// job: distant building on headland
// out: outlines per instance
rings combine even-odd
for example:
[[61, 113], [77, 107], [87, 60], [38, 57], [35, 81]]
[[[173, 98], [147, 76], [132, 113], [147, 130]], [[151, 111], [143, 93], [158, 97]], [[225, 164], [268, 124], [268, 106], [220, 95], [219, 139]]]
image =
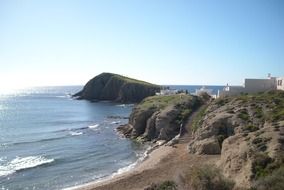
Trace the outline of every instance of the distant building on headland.
[[216, 98], [218, 96], [215, 94], [213, 94], [213, 89], [209, 89], [204, 86], [203, 85], [200, 89], [196, 89], [194, 95], [200, 96], [201, 95], [204, 93], [206, 93], [212, 97], [212, 98]]
[[178, 90], [168, 89], [161, 89], [160, 92], [157, 92], [156, 95], [173, 95], [178, 93]]
[[220, 97], [227, 96], [237, 95], [243, 93], [254, 93], [263, 92], [271, 90], [284, 90], [284, 77], [271, 77], [271, 74], [268, 74], [268, 78], [266, 79], [245, 79], [245, 81], [244, 86], [230, 86], [227, 84], [224, 88], [219, 94]]
[[197, 88], [196, 87], [195, 92], [191, 92], [191, 93], [189, 91], [189, 89], [182, 89], [176, 90], [178, 89], [172, 89], [169, 87], [165, 87], [167, 86], [163, 87], [160, 91], [155, 94], [159, 96], [164, 95], [169, 95], [182, 94], [191, 94], [197, 96], [201, 96], [203, 93], [207, 93], [209, 95], [213, 98], [217, 98], [217, 94], [214, 94], [213, 89], [209, 89], [204, 86], [200, 87], [202, 88]]

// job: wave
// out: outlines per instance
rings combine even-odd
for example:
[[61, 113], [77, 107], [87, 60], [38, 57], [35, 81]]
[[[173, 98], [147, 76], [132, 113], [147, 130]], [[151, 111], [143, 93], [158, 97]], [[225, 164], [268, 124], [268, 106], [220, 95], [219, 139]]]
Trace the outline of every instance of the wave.
[[[136, 155], [138, 158], [135, 162], [128, 165], [124, 167], [120, 168], [115, 172], [110, 175], [103, 175], [100, 177], [96, 176], [96, 178], [94, 178], [95, 181], [91, 183], [95, 183], [95, 184], [103, 182], [111, 179], [121, 174], [131, 170], [135, 168], [137, 165], [138, 164], [142, 162], [146, 159], [147, 159], [152, 150], [156, 148], [152, 146], [148, 146], [145, 151], [140, 153], [137, 153]], [[61, 190], [74, 190], [79, 188], [81, 187], [85, 188], [83, 187], [87, 184], [81, 184], [81, 185], [70, 187], [68, 187]]]
[[65, 95], [60, 95], [54, 96], [57, 98], [72, 98], [72, 95], [70, 94], [63, 94]]
[[146, 159], [148, 158], [149, 154], [153, 151], [154, 147], [150, 146], [141, 154], [136, 154], [136, 156], [140, 157], [133, 163], [127, 166], [121, 168], [116, 171], [116, 172], [111, 175], [111, 177], [114, 177], [118, 175], [126, 172], [132, 170], [130, 169], [134, 169], [136, 165], [142, 162]]
[[127, 166], [121, 168], [116, 171], [118, 172], [113, 173], [111, 177], [114, 177], [118, 175], [126, 172], [131, 170], [132, 169], [136, 166], [138, 162], [137, 161]]
[[87, 127], [91, 129], [96, 129], [99, 125], [100, 124], [94, 124], [96, 125], [91, 125]]
[[78, 136], [83, 134], [83, 132], [70, 131], [70, 135], [73, 136]]
[[94, 125], [93, 125], [86, 127], [73, 128], [57, 130], [58, 131], [53, 131], [50, 133], [59, 133], [63, 132], [63, 134], [61, 134], [61, 136], [46, 138], [36, 140], [26, 141], [11, 142], [7, 142], [0, 144], [0, 147], [5, 147], [17, 145], [21, 145], [37, 143], [47, 142], [61, 140], [61, 139], [70, 138], [70, 136], [78, 136], [83, 134], [86, 133], [82, 131], [89, 129], [94, 130], [96, 131], [99, 125], [100, 124], [96, 124]]
[[4, 144], [5, 146], [16, 145], [30, 144], [35, 143], [45, 142], [58, 140], [66, 138], [68, 138], [68, 136], [60, 136], [62, 137], [47, 138], [38, 140], [30, 141], [17, 142], [8, 144], [9, 143]]
[[29, 156], [27, 157], [17, 157], [9, 162], [3, 165], [0, 165], [0, 177], [9, 175], [21, 170], [32, 168], [42, 165], [50, 163], [54, 161], [54, 159], [48, 159], [42, 156]]
[[133, 104], [119, 104], [115, 106], [122, 107], [133, 107], [135, 105]]
[[120, 121], [115, 121], [111, 122], [111, 124], [118, 124], [122, 122]]

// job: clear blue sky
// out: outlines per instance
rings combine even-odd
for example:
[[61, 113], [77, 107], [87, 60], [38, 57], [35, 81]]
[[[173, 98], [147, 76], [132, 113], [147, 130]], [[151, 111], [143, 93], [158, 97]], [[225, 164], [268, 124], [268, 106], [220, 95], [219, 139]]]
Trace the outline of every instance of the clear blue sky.
[[6, 86], [83, 84], [94, 76], [103, 72], [113, 72], [159, 84], [242, 84], [244, 77], [257, 78], [265, 78], [268, 72], [275, 76], [284, 76], [284, 0], [278, 0], [117, 0], [45, 0], [0, 0], [0, 88]]

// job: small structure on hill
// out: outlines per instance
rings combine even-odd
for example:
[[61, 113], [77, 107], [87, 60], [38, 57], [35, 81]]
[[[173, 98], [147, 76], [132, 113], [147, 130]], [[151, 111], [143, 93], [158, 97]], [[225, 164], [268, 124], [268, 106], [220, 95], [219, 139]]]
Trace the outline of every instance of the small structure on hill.
[[228, 85], [224, 87], [223, 91], [220, 92], [219, 96], [221, 97], [226, 96], [237, 95], [243, 93], [254, 93], [263, 92], [271, 90], [284, 90], [284, 77], [272, 77], [271, 74], [268, 74], [268, 78], [266, 79], [245, 79], [244, 85], [242, 86], [230, 86], [227, 84]]
[[204, 93], [206, 93], [211, 96], [213, 95], [213, 89], [208, 89], [204, 86], [203, 86], [199, 89], [195, 89], [195, 95], [199, 96], [200, 95]]
[[199, 89], [195, 89], [195, 93], [193, 93], [193, 95], [200, 96], [201, 96], [205, 93], [207, 94], [212, 98], [216, 99], [218, 97], [216, 96], [218, 95], [214, 94], [214, 90], [213, 89], [209, 89], [204, 86], [203, 86]]
[[157, 92], [156, 95], [174, 95], [178, 93], [178, 90], [170, 89], [161, 89], [160, 92]]

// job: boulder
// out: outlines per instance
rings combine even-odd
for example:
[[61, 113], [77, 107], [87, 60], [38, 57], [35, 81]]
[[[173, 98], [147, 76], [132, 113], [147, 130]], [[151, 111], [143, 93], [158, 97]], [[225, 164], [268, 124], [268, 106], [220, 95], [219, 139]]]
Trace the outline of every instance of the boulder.
[[211, 155], [220, 154], [221, 152], [221, 148], [219, 143], [217, 139], [215, 138], [207, 138], [202, 140], [195, 142], [197, 143], [191, 143], [189, 146], [189, 151], [190, 153], [201, 154], [206, 154]]

